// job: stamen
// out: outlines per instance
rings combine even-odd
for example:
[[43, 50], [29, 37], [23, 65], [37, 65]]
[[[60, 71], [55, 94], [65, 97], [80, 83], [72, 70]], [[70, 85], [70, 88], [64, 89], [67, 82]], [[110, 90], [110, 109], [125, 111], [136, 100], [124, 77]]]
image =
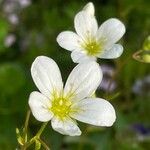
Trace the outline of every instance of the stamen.
[[68, 117], [70, 112], [71, 112], [71, 107], [72, 103], [69, 99], [61, 97], [59, 98], [54, 98], [52, 101], [52, 105], [50, 109], [54, 114], [54, 115], [58, 117], [62, 120], [67, 117]]
[[102, 50], [102, 44], [94, 38], [87, 38], [86, 42], [81, 45], [83, 48], [87, 53], [88, 54], [86, 55], [95, 56], [101, 52]]

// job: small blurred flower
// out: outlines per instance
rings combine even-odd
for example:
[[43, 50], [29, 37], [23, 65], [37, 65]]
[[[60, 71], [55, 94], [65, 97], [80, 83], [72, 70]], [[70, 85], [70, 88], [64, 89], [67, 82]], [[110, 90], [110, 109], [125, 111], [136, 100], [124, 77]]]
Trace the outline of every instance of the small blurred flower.
[[8, 14], [14, 13], [18, 11], [18, 5], [16, 0], [5, 0], [4, 3], [3, 7], [3, 11]]
[[16, 36], [13, 34], [9, 34], [5, 39], [4, 45], [7, 47], [9, 47], [13, 45], [16, 40]]
[[32, 65], [31, 70], [32, 77], [34, 81], [40, 92], [35, 92], [37, 91], [32, 92], [29, 98], [29, 105], [34, 116], [38, 120], [44, 122], [51, 120], [52, 128], [58, 132], [65, 135], [76, 136], [80, 136], [81, 132], [75, 120], [75, 119], [86, 123], [98, 126], [111, 126], [114, 122], [116, 118], [115, 111], [112, 105], [107, 101], [103, 99], [99, 98], [91, 98], [92, 93], [96, 90], [102, 78], [102, 73], [100, 68], [98, 64], [93, 61], [81, 63], [74, 68], [70, 74], [63, 90], [63, 84], [61, 76], [60, 71], [56, 63], [51, 59], [47, 57], [43, 56], [38, 56], [35, 60]]
[[6, 16], [11, 24], [16, 25], [19, 23], [19, 14], [22, 8], [24, 8], [30, 5], [31, 3], [31, 1], [29, 0], [6, 0], [4, 1], [3, 10]]
[[14, 14], [10, 14], [8, 17], [9, 22], [14, 25], [16, 25], [20, 22], [19, 21], [18, 15]]
[[[112, 81], [112, 82], [110, 81], [111, 79], [108, 79], [108, 78], [103, 78], [102, 82], [101, 82], [101, 84], [100, 84], [100, 89], [104, 90], [105, 91], [113, 92], [116, 89], [116, 84], [115, 81]], [[111, 85], [110, 82], [111, 82]], [[109, 84], [110, 84], [110, 85]], [[109, 87], [110, 86], [110, 87]]]
[[12, 1], [14, 0], [6, 0], [4, 3], [3, 8], [4, 14], [5, 12], [6, 17], [11, 24], [16, 25], [19, 23], [19, 19], [18, 14], [19, 10], [19, 6], [17, 2], [17, 0]]
[[111, 18], [106, 21], [98, 28], [97, 20], [95, 19], [94, 12], [94, 7], [92, 3], [88, 3], [83, 9], [83, 10], [78, 13], [75, 17], [74, 22], [75, 29], [77, 33], [77, 34], [71, 31], [66, 31], [62, 32], [58, 35], [57, 40], [58, 43], [61, 47], [70, 51], [72, 51], [71, 56], [73, 60], [73, 61], [78, 63], [82, 61], [83, 60], [94, 60], [98, 57], [99, 58], [103, 58], [110, 59], [119, 57], [122, 53], [123, 51], [123, 47], [119, 44], [114, 44], [124, 35], [125, 31], [125, 27], [123, 23], [119, 20], [115, 18]]
[[150, 76], [148, 76], [143, 79], [138, 79], [134, 84], [132, 89], [135, 94], [140, 95], [150, 95]]
[[24, 8], [30, 5], [31, 4], [31, 0], [18, 0], [19, 3], [22, 8]]
[[135, 124], [134, 123], [133, 128], [137, 133], [144, 135], [150, 135], [150, 128], [148, 128], [141, 124]]
[[146, 127], [142, 124], [134, 124], [132, 127], [132, 129], [136, 132], [138, 140], [141, 141], [145, 140], [147, 137], [150, 137], [150, 127]]
[[5, 0], [4, 4], [4, 8], [3, 9], [5, 13], [12, 13], [17, 12], [17, 10], [24, 8], [30, 5], [31, 4], [31, 0]]
[[114, 75], [114, 71], [115, 71], [113, 67], [109, 65], [105, 64], [102, 64], [101, 67], [103, 74], [107, 74], [105, 75], [112, 77]]
[[115, 81], [111, 79], [113, 78], [112, 77], [113, 75], [115, 70], [114, 69], [112, 66], [104, 64], [102, 64], [101, 67], [103, 74], [103, 78], [101, 83], [100, 84], [99, 89], [101, 89], [105, 91], [113, 92], [116, 88], [117, 86]]

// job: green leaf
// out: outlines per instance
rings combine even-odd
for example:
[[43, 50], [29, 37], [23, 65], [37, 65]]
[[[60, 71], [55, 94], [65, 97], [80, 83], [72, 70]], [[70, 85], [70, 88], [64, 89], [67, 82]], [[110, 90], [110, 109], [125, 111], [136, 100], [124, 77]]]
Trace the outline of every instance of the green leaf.
[[24, 145], [24, 139], [22, 137], [20, 132], [18, 128], [16, 128], [16, 132], [17, 140], [20, 145]]

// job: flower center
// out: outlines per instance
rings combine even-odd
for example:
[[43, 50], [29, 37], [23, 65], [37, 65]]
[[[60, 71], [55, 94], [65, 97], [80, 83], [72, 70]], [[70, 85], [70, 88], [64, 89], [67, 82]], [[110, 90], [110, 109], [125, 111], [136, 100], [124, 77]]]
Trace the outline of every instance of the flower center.
[[102, 48], [102, 47], [101, 43], [96, 40], [97, 39], [91, 38], [86, 41], [88, 42], [85, 42], [82, 46], [89, 56], [95, 56], [101, 52]]
[[54, 98], [52, 101], [52, 105], [50, 109], [51, 109], [51, 110], [54, 114], [54, 115], [58, 117], [62, 120], [66, 117], [69, 116], [70, 110], [71, 112], [71, 107], [72, 103], [69, 99], [61, 97], [59, 98]]

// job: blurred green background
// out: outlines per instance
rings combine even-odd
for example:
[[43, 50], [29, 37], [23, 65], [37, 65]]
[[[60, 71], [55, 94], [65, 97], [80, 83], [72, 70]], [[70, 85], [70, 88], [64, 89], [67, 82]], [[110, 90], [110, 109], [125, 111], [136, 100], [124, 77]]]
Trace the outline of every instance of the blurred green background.
[[[124, 45], [124, 52], [119, 59], [111, 60], [98, 60], [104, 71], [105, 78], [97, 91], [97, 95], [110, 101], [116, 109], [117, 119], [113, 127], [107, 128], [100, 128], [80, 123], [79, 124], [83, 132], [82, 136], [78, 137], [74, 137], [64, 136], [52, 130], [50, 123], [49, 124], [42, 135], [42, 139], [50, 146], [51, 150], [136, 150], [150, 150], [150, 68], [149, 64], [139, 62], [133, 59], [132, 55], [137, 51], [141, 49], [144, 41], [150, 33], [150, 0], [93, 0], [96, 11], [96, 15], [99, 25], [104, 21], [112, 17], [117, 17], [126, 25], [126, 33], [120, 42]], [[55, 60], [60, 68], [64, 80], [64, 82], [75, 65], [72, 61], [69, 52], [59, 47], [56, 41], [56, 38], [59, 33], [64, 30], [74, 30], [74, 25], [73, 23], [75, 14], [83, 8], [83, 6], [89, 1], [79, 0], [0, 0], [0, 150], [13, 150], [17, 147], [17, 143], [15, 131], [16, 127], [22, 129], [28, 107], [28, 99], [30, 92], [37, 90], [31, 78], [30, 69], [32, 63], [36, 56], [43, 55], [49, 56]], [[29, 133], [32, 137], [41, 126], [41, 123], [35, 120], [33, 116], [31, 116], [29, 126]]]

